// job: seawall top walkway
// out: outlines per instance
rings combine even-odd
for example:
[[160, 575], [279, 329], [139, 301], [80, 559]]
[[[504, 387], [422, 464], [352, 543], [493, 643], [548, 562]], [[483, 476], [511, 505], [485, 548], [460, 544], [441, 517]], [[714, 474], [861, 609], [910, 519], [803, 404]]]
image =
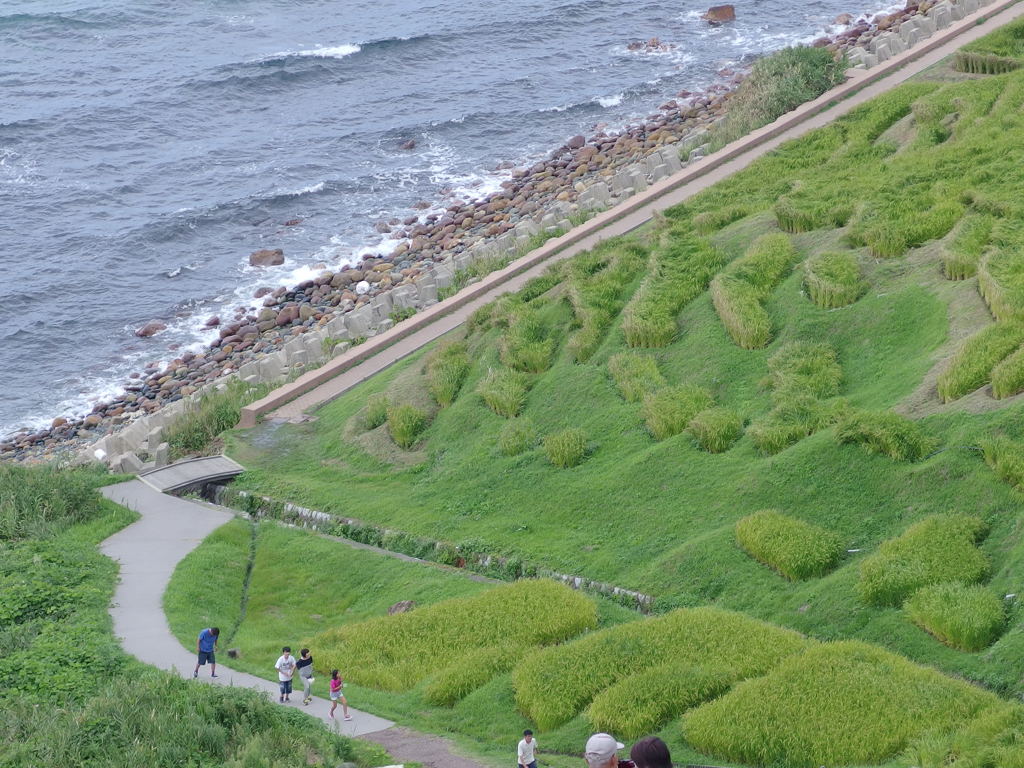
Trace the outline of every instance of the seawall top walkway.
[[995, 0], [920, 43], [868, 70], [850, 70], [845, 82], [701, 160], [552, 240], [444, 301], [430, 307], [299, 378], [272, 391], [262, 399], [242, 408], [240, 427], [253, 427], [264, 415], [275, 419], [299, 421], [308, 411], [331, 400], [462, 324], [475, 310], [503, 294], [520, 289], [528, 280], [541, 274], [551, 264], [590, 249], [603, 240], [630, 232], [650, 221], [657, 212], [677, 204], [742, 169], [783, 143], [832, 122], [861, 104], [889, 90], [955, 52], [960, 47], [1023, 15], [1024, 4], [1016, 0]]

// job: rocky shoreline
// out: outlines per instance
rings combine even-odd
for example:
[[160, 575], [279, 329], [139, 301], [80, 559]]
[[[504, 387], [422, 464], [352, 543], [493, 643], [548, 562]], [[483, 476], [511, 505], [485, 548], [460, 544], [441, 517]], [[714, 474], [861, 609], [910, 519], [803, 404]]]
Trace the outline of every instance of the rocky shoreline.
[[[543, 160], [527, 168], [513, 169], [500, 190], [478, 200], [451, 203], [445, 210], [376, 222], [377, 230], [397, 241], [392, 253], [364, 257], [358, 266], [335, 272], [328, 270], [293, 287], [261, 288], [254, 293], [252, 306], [239, 307], [231, 318], [210, 317], [206, 326], [219, 329], [219, 338], [201, 352], [186, 352], [162, 367], [154, 363], [130, 376], [122, 395], [95, 406], [90, 414], [80, 418], [56, 417], [49, 428], [0, 438], [0, 460], [70, 460], [91, 453], [82, 449], [172, 404], [192, 398], [229, 375], [240, 375], [248, 381], [271, 381], [285, 376], [288, 369], [318, 362], [363, 337], [383, 331], [406, 313], [437, 303], [438, 293], [452, 286], [458, 271], [481, 259], [509, 260], [540, 235], [563, 231], [588, 213], [607, 208], [702, 157], [709, 128], [726, 114], [729, 99], [744, 74], [722, 70], [724, 81], [700, 93], [681, 92], [644, 120], [616, 132], [599, 130], [592, 137], [574, 136]], [[835, 37], [814, 41], [839, 53], [869, 47], [873, 38], [928, 10], [928, 0], [908, 5], [901, 13], [836, 20], [850, 25]], [[281, 263], [283, 252], [265, 249], [250, 256], [253, 265]], [[152, 322], [136, 331], [142, 338], [160, 333], [160, 323]], [[340, 343], [317, 355], [324, 337]], [[302, 336], [316, 330], [315, 344], [303, 344]], [[277, 353], [275, 365], [260, 367], [262, 360]], [[665, 44], [653, 39], [636, 45], [661, 47]], [[146, 449], [152, 458], [157, 445]], [[112, 461], [114, 450], [103, 450]], [[432, 206], [419, 203], [421, 211]]]

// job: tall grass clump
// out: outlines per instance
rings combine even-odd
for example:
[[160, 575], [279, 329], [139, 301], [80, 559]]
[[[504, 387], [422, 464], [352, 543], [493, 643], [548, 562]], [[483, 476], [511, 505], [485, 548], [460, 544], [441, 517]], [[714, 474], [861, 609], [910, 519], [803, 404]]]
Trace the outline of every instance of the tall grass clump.
[[60, 470], [47, 466], [23, 466], [15, 464], [0, 464], [0, 541], [28, 539], [45, 539], [73, 525], [91, 520], [101, 512], [102, 504], [97, 488], [105, 482], [106, 472], [90, 468]]
[[584, 714], [594, 730], [612, 732], [621, 737], [632, 740], [656, 731], [682, 713], [727, 691], [736, 678], [726, 669], [701, 667], [670, 662], [636, 674], [611, 686], [596, 696]]
[[1024, 390], [1024, 346], [993, 367], [991, 374], [992, 394], [997, 399], [1001, 399], [1018, 394]]
[[882, 454], [896, 461], [918, 462], [932, 452], [938, 445], [938, 439], [928, 434], [920, 424], [891, 411], [871, 411], [851, 410], [840, 417], [836, 426], [835, 437], [840, 444], [859, 444], [869, 452]]
[[415, 444], [419, 436], [426, 428], [429, 422], [428, 414], [409, 404], [400, 404], [387, 408], [387, 422], [390, 435], [396, 444], [403, 449], [409, 449]]
[[784, 231], [792, 234], [807, 232], [826, 227], [833, 228], [845, 226], [853, 211], [851, 204], [847, 201], [837, 201], [829, 197], [803, 194], [793, 194], [778, 198], [774, 208], [777, 225]]
[[874, 203], [866, 206], [852, 224], [849, 238], [852, 243], [867, 246], [871, 255], [877, 258], [894, 258], [902, 255], [911, 248], [917, 247], [928, 241], [943, 237], [951, 231], [963, 215], [965, 210], [962, 203], [933, 190], [911, 187], [903, 191], [904, 196], [890, 200], [879, 199]]
[[748, 206], [741, 204], [737, 204], [716, 208], [693, 216], [693, 226], [697, 234], [705, 236], [713, 234], [724, 227], [749, 215], [751, 211]]
[[802, 104], [815, 98], [841, 82], [846, 65], [844, 61], [838, 61], [826, 49], [801, 46], [783, 49], [755, 61], [748, 76], [730, 100], [730, 108], [724, 120], [713, 129], [711, 136], [711, 149], [715, 150], [774, 120]]
[[387, 420], [390, 403], [385, 393], [379, 393], [369, 397], [364, 408], [362, 418], [364, 427], [368, 430], [376, 429], [385, 423]]
[[977, 274], [979, 260], [990, 239], [995, 219], [988, 214], [972, 214], [963, 219], [953, 240], [943, 257], [943, 267], [945, 276], [951, 280], [964, 280]]
[[996, 436], [981, 442], [981, 446], [985, 462], [991, 467], [998, 477], [1016, 490], [1024, 492], [1024, 450], [1020, 444], [1004, 436]]
[[958, 71], [980, 74], [1001, 74], [1013, 71], [1024, 65], [1024, 22], [1016, 20], [962, 47], [955, 55], [954, 66]]
[[[1007, 358], [1024, 343], [1024, 322], [1018, 321], [993, 323], [967, 339], [953, 355], [946, 369], [940, 374], [937, 384], [938, 393], [944, 402], [950, 402], [974, 391], [993, 380], [995, 367]], [[1016, 364], [1003, 369], [1001, 373], [1000, 390], [1010, 389], [1015, 378]]]
[[551, 434], [544, 438], [544, 447], [545, 453], [550, 463], [559, 468], [569, 468], [577, 465], [582, 462], [586, 455], [587, 449], [587, 435], [581, 428], [568, 428]]
[[[643, 619], [590, 633], [572, 642], [532, 652], [512, 672], [518, 708], [543, 730], [554, 728], [572, 719], [608, 687], [654, 668], [671, 664], [679, 668], [687, 666], [711, 670], [727, 670], [737, 679], [763, 674], [785, 658], [802, 651], [811, 644], [799, 634], [734, 612], [714, 607], [675, 610], [660, 617]], [[648, 677], [634, 681], [639, 685]]]
[[766, 676], [737, 684], [730, 693], [683, 715], [683, 729], [686, 740], [695, 748], [725, 760], [755, 765], [783, 765], [789, 768], [817, 768], [822, 765], [864, 765], [882, 763], [901, 752], [913, 740], [930, 730], [947, 730], [965, 724], [980, 711], [1000, 701], [994, 694], [863, 642], [843, 641], [815, 646], [802, 654], [785, 660]]
[[570, 338], [567, 347], [574, 361], [582, 363], [588, 361], [604, 339], [608, 330], [623, 310], [633, 283], [646, 262], [647, 250], [639, 244], [615, 242], [611, 245], [601, 247], [571, 261], [568, 270], [567, 292], [579, 327]]
[[659, 246], [652, 255], [647, 277], [623, 314], [622, 328], [627, 345], [631, 347], [664, 347], [671, 343], [677, 335], [677, 316], [684, 306], [701, 294], [707, 287], [712, 278], [725, 262], [725, 256], [711, 245], [705, 238], [698, 237], [687, 225], [677, 224], [666, 231]]
[[508, 369], [492, 369], [478, 384], [477, 391], [488, 407], [496, 414], [505, 418], [512, 418], [519, 414], [525, 404], [529, 387], [528, 380], [524, 374]]
[[744, 517], [736, 523], [735, 532], [738, 545], [756, 560], [774, 569], [789, 580], [799, 580], [822, 576], [833, 568], [839, 560], [843, 550], [838, 536], [822, 528], [788, 516], [774, 510], [763, 510]]
[[511, 670], [521, 659], [529, 649], [522, 646], [511, 646], [510, 645], [478, 648], [470, 651], [436, 674], [429, 682], [424, 692], [424, 699], [431, 704], [450, 707], [497, 676]]
[[964, 515], [932, 515], [911, 526], [899, 537], [883, 542], [877, 551], [862, 561], [859, 568], [858, 594], [868, 605], [883, 606], [897, 606], [917, 590], [928, 585], [949, 582], [971, 584], [979, 582], [986, 578], [990, 570], [989, 559], [975, 544], [987, 533], [987, 525], [977, 518]]
[[700, 412], [690, 420], [687, 426], [688, 430], [702, 449], [710, 453], [721, 453], [727, 451], [741, 436], [743, 432], [743, 419], [733, 409], [725, 407], [711, 407]]
[[756, 239], [744, 256], [731, 263], [726, 271], [714, 278], [711, 283], [711, 295], [716, 311], [733, 340], [742, 348], [753, 349], [765, 346], [771, 339], [771, 323], [763, 304], [776, 286], [789, 272], [798, 255], [788, 236], [781, 234], [767, 234]]
[[852, 304], [864, 294], [868, 286], [867, 282], [862, 278], [861, 270], [855, 255], [847, 250], [840, 252], [826, 252], [813, 257], [804, 264], [804, 283], [810, 299], [821, 308], [837, 308]]
[[913, 622], [945, 644], [963, 651], [972, 652], [980, 651], [992, 644], [1003, 632], [1006, 622], [1004, 602], [989, 589], [981, 586], [970, 586], [953, 582], [926, 586], [915, 592], [905, 604], [904, 608]]
[[692, 384], [685, 384], [677, 386], [664, 388], [646, 396], [643, 401], [642, 412], [648, 429], [654, 438], [660, 441], [681, 433], [697, 414], [713, 405], [713, 398], [708, 390]]
[[640, 402], [646, 396], [664, 387], [668, 383], [660, 372], [654, 358], [634, 352], [624, 352], [612, 356], [608, 362], [609, 371], [622, 397], [628, 402]]
[[457, 396], [470, 370], [470, 362], [467, 347], [464, 342], [457, 342], [445, 346], [438, 350], [427, 365], [428, 388], [431, 396], [442, 407], [446, 407], [452, 404]]
[[508, 325], [500, 343], [500, 356], [503, 363], [515, 370], [530, 373], [542, 373], [550, 366], [557, 343], [536, 309], [522, 305], [509, 312]]
[[793, 396], [805, 395], [820, 399], [828, 398], [838, 394], [842, 378], [842, 371], [834, 348], [826, 343], [795, 341], [783, 345], [768, 359], [769, 381], [773, 390], [773, 399], [777, 402]]
[[973, 719], [961, 727], [952, 729], [937, 729], [925, 733], [908, 748], [904, 755], [905, 764], [928, 768], [1020, 768], [1024, 763], [1024, 707], [1017, 703], [1001, 702], [984, 710]]
[[999, 220], [992, 230], [992, 247], [986, 249], [979, 262], [978, 271], [978, 288], [994, 317], [1002, 321], [1024, 319], [1024, 267], [1019, 256], [1024, 246], [1024, 223], [1015, 219], [1009, 220]]
[[506, 456], [516, 456], [532, 448], [537, 442], [538, 437], [536, 428], [529, 418], [523, 416], [509, 419], [503, 426], [499, 435], [499, 451]]
[[500, 646], [529, 647], [565, 641], [597, 625], [596, 606], [590, 598], [561, 584], [547, 580], [524, 580], [499, 586], [473, 596], [447, 600], [406, 613], [372, 619], [327, 630], [310, 639], [308, 645], [317, 649], [324, 668], [338, 667], [348, 670], [347, 679], [360, 685], [391, 691], [408, 690], [423, 680], [447, 668], [473, 650]]
[[265, 395], [270, 389], [269, 385], [252, 386], [237, 379], [233, 379], [220, 391], [208, 391], [189, 407], [167, 428], [166, 437], [172, 456], [179, 457], [189, 454], [199, 454], [209, 450], [214, 440], [222, 433], [237, 426], [241, 415], [241, 408]]

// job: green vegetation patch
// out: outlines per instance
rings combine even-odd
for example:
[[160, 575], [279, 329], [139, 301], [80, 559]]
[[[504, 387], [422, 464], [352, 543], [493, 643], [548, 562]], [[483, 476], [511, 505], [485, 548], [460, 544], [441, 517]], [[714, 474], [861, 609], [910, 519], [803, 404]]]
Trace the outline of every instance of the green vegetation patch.
[[391, 691], [407, 690], [425, 678], [456, 663], [460, 657], [479, 648], [503, 645], [535, 646], [567, 640], [596, 625], [596, 607], [589, 598], [561, 584], [544, 580], [525, 580], [509, 585], [499, 586], [474, 596], [449, 600], [402, 614], [378, 618], [325, 631], [313, 638], [308, 644], [318, 649], [325, 668], [337, 667], [349, 670], [347, 679], [361, 685]]
[[656, 440], [664, 440], [680, 433], [686, 429], [689, 423], [697, 414], [713, 405], [712, 395], [707, 389], [691, 384], [685, 384], [677, 386], [663, 388], [645, 397], [643, 403], [643, 416], [649, 431]]
[[878, 551], [861, 562], [857, 589], [861, 599], [869, 604], [879, 606], [888, 605], [897, 606], [921, 587], [947, 582], [971, 584], [984, 580], [989, 574], [990, 566], [988, 558], [975, 544], [988, 532], [985, 523], [977, 518], [964, 515], [932, 515], [911, 526], [899, 537], [883, 542]]
[[547, 370], [550, 365], [557, 345], [553, 330], [537, 310], [528, 305], [520, 305], [509, 311], [505, 319], [508, 324], [500, 344], [500, 356], [503, 363], [513, 370], [529, 373], [540, 373]]
[[[993, 380], [994, 368], [1024, 344], [1024, 321], [995, 322], [966, 340], [953, 356], [948, 366], [940, 375], [937, 383], [938, 393], [944, 402], [950, 402], [972, 392]], [[1000, 387], [1010, 389], [1016, 380], [1018, 364], [1014, 363], [1002, 370], [1000, 376]]]
[[1001, 703], [989, 707], [962, 727], [949, 730], [936, 729], [926, 733], [907, 750], [905, 756], [907, 763], [922, 768], [1019, 768], [1024, 764], [1024, 707], [1018, 704]]
[[676, 224], [665, 232], [661, 244], [652, 255], [647, 277], [623, 314], [622, 328], [627, 345], [631, 347], [665, 347], [674, 340], [678, 332], [677, 317], [682, 308], [705, 291], [712, 278], [725, 262], [725, 255], [711, 246], [707, 239], [699, 237], [685, 224]]
[[191, 454], [203, 454], [209, 450], [214, 440], [223, 432], [236, 426], [240, 420], [241, 408], [261, 398], [273, 388], [270, 384], [263, 384], [254, 386], [233, 377], [223, 389], [205, 392], [198, 401], [188, 407], [167, 429], [166, 437], [172, 456], [176, 458]]
[[741, 683], [726, 695], [685, 714], [682, 725], [687, 740], [697, 748], [724, 759], [758, 765], [784, 765], [790, 768], [817, 768], [822, 765], [859, 765], [879, 763], [897, 754], [927, 730], [962, 726], [983, 708], [999, 702], [994, 695], [911, 662], [895, 654], [854, 640], [817, 646], [784, 661], [765, 677]]
[[727, 269], [711, 281], [711, 297], [723, 325], [737, 344], [746, 349], [755, 349], [765, 346], [771, 339], [771, 321], [763, 304], [774, 289], [788, 273], [799, 256], [789, 237], [783, 234], [767, 234], [757, 238], [742, 258], [731, 263]]
[[996, 436], [982, 442], [981, 447], [985, 461], [994, 471], [1000, 479], [1019, 491], [1024, 491], [1024, 448], [1018, 443], [1004, 436]]
[[0, 541], [48, 538], [73, 525], [87, 521], [99, 515], [102, 509], [101, 499], [95, 488], [108, 482], [105, 472], [95, 468], [86, 468], [61, 471], [50, 467], [27, 467], [13, 464], [0, 464]]
[[585, 431], [579, 428], [569, 428], [547, 435], [544, 440], [544, 449], [548, 459], [554, 466], [564, 469], [576, 466], [583, 461], [587, 452], [587, 437]]
[[773, 390], [773, 398], [776, 402], [795, 396], [807, 395], [820, 399], [831, 397], [838, 394], [842, 378], [842, 371], [834, 348], [826, 343], [797, 341], [784, 344], [768, 359], [769, 381]]
[[1000, 399], [1013, 396], [1024, 391], [1024, 346], [1007, 357], [993, 368], [991, 374], [992, 393], [996, 399]]
[[894, 460], [914, 462], [922, 459], [938, 447], [938, 440], [926, 432], [920, 424], [891, 411], [874, 412], [870, 411], [850, 411], [840, 417], [835, 430], [836, 440], [842, 444], [850, 443], [859, 444], [869, 452], [885, 455]]
[[1018, 19], [964, 46], [955, 55], [954, 66], [958, 71], [976, 74], [986, 74], [991, 75], [1007, 73], [1018, 69], [1024, 65], [1024, 22]]
[[744, 517], [735, 524], [736, 542], [754, 559], [774, 569], [790, 580], [798, 580], [821, 576], [831, 570], [839, 560], [843, 551], [839, 537], [829, 531], [773, 510], [763, 510]]
[[430, 394], [440, 407], [446, 407], [452, 404], [457, 396], [470, 370], [470, 362], [467, 347], [463, 341], [442, 346], [432, 357], [427, 366], [428, 387]]
[[[798, 634], [733, 612], [711, 607], [677, 610], [658, 618], [645, 619], [592, 633], [570, 643], [540, 650], [529, 655], [513, 671], [517, 705], [542, 729], [553, 728], [571, 719], [608, 687], [656, 667], [668, 664], [727, 670], [737, 679], [763, 673], [785, 658], [806, 648], [809, 642]], [[621, 712], [622, 723], [629, 721], [630, 713]], [[635, 680], [638, 686], [648, 679]]]
[[655, 358], [635, 352], [621, 352], [611, 357], [608, 362], [608, 369], [622, 397], [628, 402], [640, 402], [648, 395], [664, 387], [668, 383], [659, 371]]
[[1001, 220], [993, 230], [993, 246], [987, 250], [981, 258], [978, 269], [978, 287], [994, 317], [999, 321], [1024, 320], [1024, 224], [1015, 221], [1010, 223]]
[[538, 440], [538, 434], [535, 425], [528, 417], [521, 416], [509, 420], [504, 424], [499, 435], [499, 449], [502, 454], [508, 456], [513, 456], [521, 454], [535, 446]]
[[488, 374], [481, 380], [477, 388], [477, 392], [492, 411], [498, 415], [507, 418], [512, 418], [518, 415], [525, 404], [529, 388], [529, 381], [525, 374], [505, 368], [491, 369]]
[[710, 453], [721, 453], [727, 451], [741, 436], [743, 432], [743, 419], [735, 410], [725, 407], [715, 407], [703, 410], [691, 419], [687, 426], [688, 430], [702, 449]]
[[964, 217], [952, 242], [944, 254], [943, 261], [944, 273], [949, 280], [962, 280], [975, 276], [982, 253], [990, 240], [995, 218], [986, 214], [972, 214]]
[[518, 646], [501, 645], [497, 646], [477, 648], [459, 657], [456, 661], [433, 676], [424, 691], [424, 697], [427, 702], [439, 706], [451, 706], [488, 683], [495, 677], [511, 670], [529, 650], [529, 646]]
[[979, 651], [991, 645], [1003, 632], [1006, 622], [1006, 614], [1003, 602], [989, 588], [953, 582], [926, 586], [916, 591], [904, 606], [912, 621], [944, 643], [958, 649], [971, 652]]
[[869, 284], [863, 279], [861, 268], [854, 253], [847, 251], [832, 251], [817, 255], [807, 260], [804, 266], [804, 283], [810, 299], [818, 306], [825, 309], [842, 307], [852, 304], [866, 292]]
[[376, 429], [386, 422], [390, 405], [388, 398], [383, 392], [369, 397], [364, 408], [362, 420], [364, 427], [368, 430]]
[[403, 449], [409, 449], [416, 443], [419, 436], [429, 424], [429, 418], [426, 413], [410, 404], [400, 404], [389, 407], [387, 411], [387, 422], [390, 435], [396, 444]]

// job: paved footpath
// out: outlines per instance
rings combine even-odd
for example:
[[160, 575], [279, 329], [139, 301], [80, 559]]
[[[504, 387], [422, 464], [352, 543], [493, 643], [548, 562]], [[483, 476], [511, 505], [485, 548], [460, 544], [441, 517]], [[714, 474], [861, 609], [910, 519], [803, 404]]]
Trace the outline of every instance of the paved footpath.
[[[170, 630], [162, 606], [163, 594], [178, 563], [216, 529], [233, 518], [232, 512], [164, 494], [138, 480], [102, 488], [104, 496], [137, 512], [141, 518], [102, 542], [100, 550], [120, 564], [120, 577], [110, 610], [116, 635], [125, 651], [146, 663], [190, 678], [195, 665], [195, 652], [181, 646]], [[334, 720], [328, 717], [330, 702], [317, 696], [309, 706], [301, 705], [301, 688], [290, 706], [321, 720], [343, 735], [363, 737], [387, 747], [396, 761], [421, 763], [438, 768], [482, 768], [479, 763], [452, 753], [446, 739], [392, 726], [392, 721], [350, 708], [352, 721], [342, 721], [340, 706]], [[200, 669], [200, 681], [263, 690], [275, 700], [279, 692], [276, 683], [234, 670], [218, 661], [218, 678], [211, 679], [208, 666]]]

